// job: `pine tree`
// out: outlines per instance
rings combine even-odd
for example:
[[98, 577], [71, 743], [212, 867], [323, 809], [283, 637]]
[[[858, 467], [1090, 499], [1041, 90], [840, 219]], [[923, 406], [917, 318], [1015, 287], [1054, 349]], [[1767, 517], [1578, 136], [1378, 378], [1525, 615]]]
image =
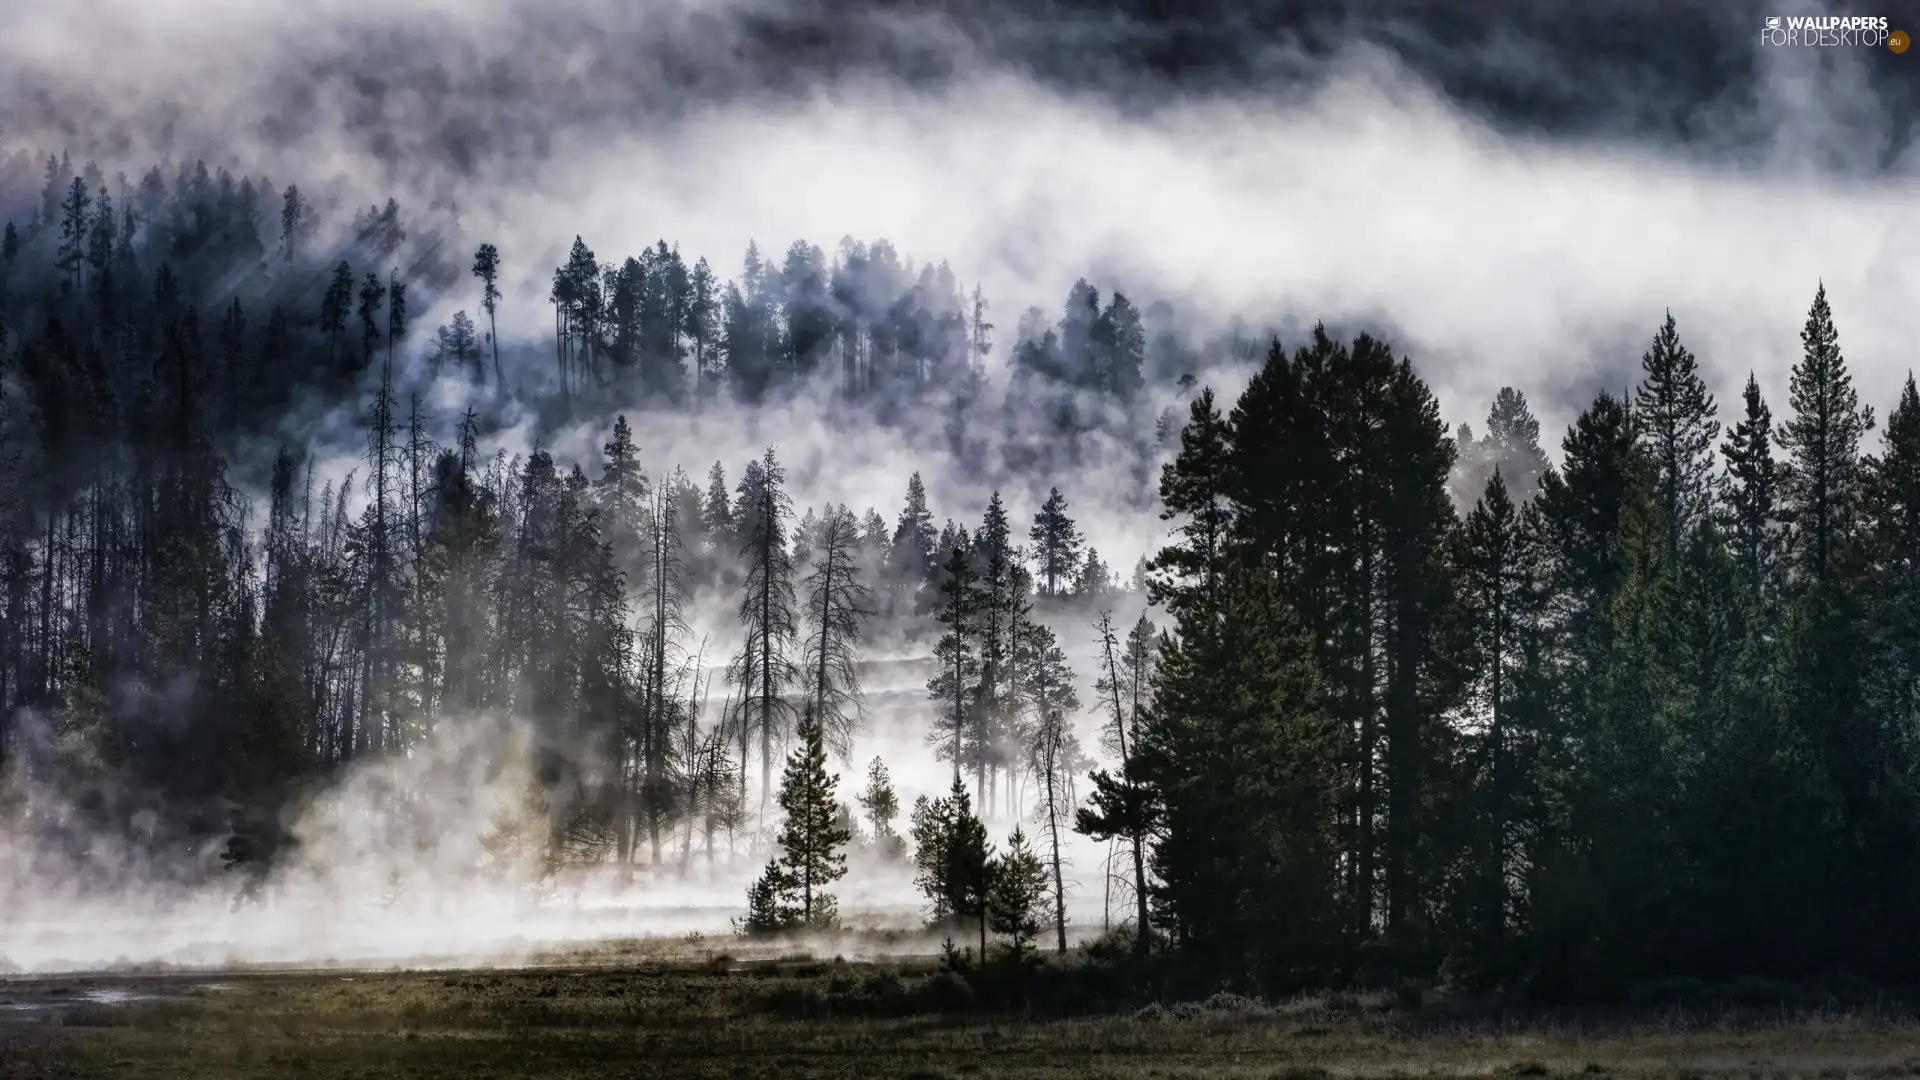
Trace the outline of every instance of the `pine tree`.
[[1541, 477], [1548, 471], [1549, 462], [1539, 443], [1540, 426], [1522, 393], [1511, 387], [1501, 387], [1489, 408], [1486, 435], [1475, 441], [1470, 428], [1462, 424], [1457, 442], [1459, 452], [1453, 490], [1456, 502], [1468, 506], [1478, 499], [1490, 474], [1497, 469], [1505, 477], [1510, 495], [1523, 505], [1535, 495]]
[[772, 744], [783, 737], [794, 709], [785, 692], [798, 675], [789, 653], [798, 629], [794, 611], [794, 593], [786, 524], [792, 515], [791, 500], [784, 489], [785, 474], [769, 447], [760, 460], [750, 463], [737, 489], [738, 501], [733, 515], [739, 541], [739, 554], [747, 567], [739, 619], [747, 642], [734, 662], [732, 678], [742, 689], [742, 764], [750, 731], [760, 739], [763, 802], [771, 790]]
[[499, 356], [496, 319], [498, 303], [501, 298], [497, 285], [499, 272], [499, 252], [493, 244], [487, 243], [479, 246], [475, 254], [472, 274], [481, 280], [483, 287], [481, 305], [490, 320], [487, 341], [492, 347], [496, 385], [504, 390], [504, 378]]
[[1712, 508], [1714, 491], [1713, 446], [1719, 430], [1714, 400], [1701, 379], [1694, 356], [1680, 343], [1671, 312], [1641, 362], [1645, 378], [1633, 396], [1639, 436], [1654, 464], [1656, 491], [1667, 525], [1667, 558], [1677, 559], [1683, 539]]
[[1076, 812], [1074, 829], [1097, 840], [1126, 840], [1131, 858], [1136, 915], [1133, 945], [1136, 952], [1144, 953], [1152, 940], [1146, 862], [1148, 839], [1155, 826], [1157, 806], [1141, 755], [1140, 730], [1147, 697], [1153, 684], [1159, 647], [1154, 626], [1143, 613], [1121, 648], [1109, 612], [1103, 612], [1097, 626], [1101, 649], [1102, 673], [1096, 685], [1106, 717], [1103, 734], [1107, 749], [1118, 757], [1118, 770], [1098, 769], [1089, 776], [1093, 789], [1087, 805]]
[[799, 923], [801, 916], [792, 906], [789, 897], [793, 887], [778, 859], [768, 862], [761, 876], [748, 887], [748, 913], [739, 927], [744, 936], [767, 936], [790, 930]]
[[1047, 845], [1047, 865], [1051, 872], [1057, 947], [1064, 954], [1066, 947], [1062, 832], [1073, 827], [1076, 799], [1074, 778], [1092, 765], [1082, 750], [1069, 718], [1081, 708], [1070, 667], [1050, 628], [1034, 624], [1020, 642], [1020, 666], [1027, 674], [1023, 693], [1035, 719], [1028, 735], [1027, 765], [1038, 786], [1037, 819], [1046, 831], [1042, 841]]
[[1771, 450], [1772, 418], [1752, 372], [1743, 391], [1744, 418], [1734, 425], [1722, 447], [1728, 478], [1725, 500], [1725, 528], [1749, 598], [1754, 603], [1761, 602], [1773, 577], [1776, 562], [1778, 470]]
[[1235, 512], [1231, 497], [1231, 430], [1217, 409], [1211, 389], [1207, 388], [1191, 403], [1188, 424], [1181, 431], [1179, 456], [1163, 467], [1160, 482], [1163, 520], [1181, 522], [1174, 530], [1184, 542], [1164, 549], [1154, 558], [1155, 579], [1149, 594], [1150, 602], [1177, 614], [1215, 601]]
[[283, 193], [280, 217], [280, 239], [281, 261], [290, 265], [300, 253], [300, 247], [310, 228], [308, 208], [304, 199], [296, 185], [289, 185]]
[[843, 757], [850, 752], [852, 736], [860, 716], [860, 696], [855, 650], [863, 632], [863, 624], [871, 615], [867, 588], [860, 578], [858, 525], [853, 516], [844, 506], [831, 509], [817, 528], [813, 566], [805, 580], [807, 636], [802, 660], [808, 708], [826, 733], [829, 744]]
[[904, 842], [894, 829], [893, 823], [900, 813], [900, 804], [884, 762], [876, 756], [870, 764], [867, 776], [867, 785], [858, 798], [859, 804], [866, 813], [873, 835], [875, 846], [882, 858], [891, 860], [898, 857], [904, 851]]
[[407, 301], [406, 284], [390, 273], [387, 295], [387, 364], [392, 365], [397, 346], [407, 333], [408, 306]]
[[1539, 502], [1555, 562], [1556, 586], [1570, 606], [1568, 628], [1581, 649], [1592, 649], [1601, 610], [1617, 586], [1621, 571], [1619, 546], [1622, 517], [1639, 458], [1635, 429], [1630, 413], [1619, 400], [1602, 391], [1576, 421], [1563, 440], [1563, 467], [1544, 477]]
[[437, 353], [434, 358], [434, 367], [437, 373], [449, 367], [476, 384], [482, 380], [483, 370], [480, 366], [480, 354], [474, 325], [465, 311], [456, 311], [449, 324], [440, 327], [436, 332]]
[[[716, 460], [708, 472], [708, 487], [701, 503], [699, 519], [702, 531], [708, 539], [710, 557], [719, 556], [736, 533], [728, 486], [722, 464]], [[709, 574], [718, 567], [708, 566]]]
[[940, 588], [941, 602], [937, 618], [944, 631], [935, 647], [936, 673], [928, 682], [928, 695], [941, 709], [927, 741], [935, 747], [939, 758], [952, 762], [956, 784], [969, 757], [968, 738], [974, 729], [969, 719], [976, 706], [979, 663], [975, 643], [978, 602], [973, 563], [962, 546], [953, 546], [944, 565], [945, 578]]
[[694, 357], [694, 390], [696, 399], [709, 392], [708, 368], [711, 362], [709, 354], [717, 339], [718, 291], [716, 276], [703, 256], [698, 260], [688, 276], [685, 335], [693, 341]]
[[961, 777], [955, 775], [948, 796], [938, 800], [917, 799], [910, 826], [917, 872], [915, 883], [929, 899], [933, 924], [970, 920], [978, 926], [983, 958], [985, 954], [987, 927], [986, 914], [992, 854], [984, 825], [973, 812], [972, 803]]
[[328, 336], [329, 368], [337, 368], [338, 339], [345, 328], [347, 318], [352, 309], [354, 279], [350, 265], [344, 259], [335, 268], [321, 303], [320, 314], [320, 328]]
[[787, 761], [777, 801], [785, 817], [777, 841], [782, 851], [779, 862], [789, 904], [800, 924], [813, 929], [831, 928], [837, 924], [837, 910], [833, 897], [823, 889], [846, 874], [845, 848], [851, 836], [836, 821], [839, 805], [835, 796], [837, 777], [826, 772], [827, 754], [825, 732], [811, 712], [802, 714], [797, 733], [799, 745]]
[[[668, 673], [671, 658], [680, 655], [678, 639], [689, 631], [684, 612], [687, 590], [683, 529], [678, 516], [678, 489], [687, 482], [678, 471], [664, 483], [642, 491], [643, 504], [637, 519], [639, 534], [639, 598], [644, 607], [645, 650], [641, 718], [641, 752], [645, 776], [642, 800], [654, 856], [658, 860], [660, 833], [672, 811], [672, 781], [667, 755], [676, 723], [677, 698], [670, 687]], [[614, 442], [606, 447], [609, 475], [617, 467], [627, 473], [636, 454], [623, 418], [616, 426]]]
[[1543, 856], [1529, 846], [1547, 824], [1536, 787], [1545, 764], [1541, 755], [1555, 734], [1544, 729], [1551, 702], [1543, 699], [1547, 658], [1544, 653], [1543, 567], [1536, 530], [1509, 496], [1502, 473], [1496, 468], [1458, 537], [1461, 613], [1465, 620], [1467, 684], [1461, 726], [1469, 735], [1472, 831], [1465, 860], [1469, 868], [1460, 886], [1458, 939], [1450, 963], [1451, 975], [1471, 984], [1497, 985], [1517, 972], [1518, 940], [1527, 928], [1525, 869]]
[[987, 898], [988, 924], [995, 933], [1007, 937], [1007, 952], [1014, 963], [1024, 963], [1032, 958], [1035, 942], [1041, 932], [1041, 909], [1050, 894], [1046, 867], [1030, 847], [1022, 829], [1017, 826], [1009, 837], [1007, 850], [993, 859], [986, 875], [990, 884]]
[[1795, 545], [1801, 573], [1811, 582], [1824, 583], [1832, 576], [1843, 544], [1850, 538], [1857, 508], [1860, 440], [1872, 426], [1871, 410], [1862, 410], [1839, 346], [1822, 284], [1817, 294], [1801, 335], [1804, 357], [1793, 369], [1791, 383], [1792, 418], [1779, 430], [1779, 443], [1789, 457], [1782, 490], [1783, 516], [1797, 528]]
[[386, 299], [386, 288], [375, 274], [370, 273], [361, 285], [358, 295], [358, 315], [361, 321], [363, 350], [362, 367], [371, 367], [375, 346], [380, 339], [380, 333], [377, 317]]
[[90, 232], [92, 197], [84, 179], [76, 176], [70, 182], [67, 193], [59, 208], [60, 232], [55, 266], [68, 276], [63, 286], [75, 295], [79, 294], [82, 283], [82, 272], [85, 262], [87, 238]]
[[912, 594], [927, 577], [935, 565], [938, 540], [920, 474], [916, 471], [909, 479], [906, 501], [892, 535], [890, 565], [898, 589]]
[[1083, 538], [1066, 512], [1067, 502], [1056, 487], [1050, 490], [1048, 498], [1038, 513], [1029, 534], [1038, 575], [1044, 583], [1043, 596], [1059, 596], [1061, 583], [1075, 576], [1080, 567], [1080, 546]]
[[1165, 651], [1142, 741], [1145, 771], [1163, 816], [1152, 850], [1159, 913], [1186, 951], [1220, 970], [1238, 970], [1284, 983], [1291, 972], [1319, 970], [1335, 956], [1343, 935], [1336, 887], [1341, 875], [1333, 848], [1335, 732], [1324, 710], [1309, 643], [1297, 619], [1264, 576], [1229, 569], [1216, 604], [1182, 617], [1176, 642]]
[[1920, 729], [1920, 393], [1911, 372], [1882, 432], [1883, 450], [1871, 464], [1864, 492], [1872, 576], [1876, 584], [1872, 605], [1873, 640], [1872, 699], [1888, 743], [1898, 745], [1904, 733]]
[[1883, 751], [1863, 702], [1865, 646], [1858, 574], [1864, 569], [1857, 546], [1862, 480], [1859, 442], [1872, 425], [1871, 412], [1861, 407], [1839, 347], [1823, 287], [1818, 292], [1802, 333], [1803, 358], [1793, 369], [1791, 384], [1792, 415], [1777, 433], [1787, 457], [1781, 492], [1782, 517], [1792, 526], [1790, 593], [1787, 627], [1789, 708], [1802, 735], [1815, 750], [1827, 781], [1838, 794], [1846, 829], [1860, 829], [1868, 812], [1874, 776], [1884, 771]]

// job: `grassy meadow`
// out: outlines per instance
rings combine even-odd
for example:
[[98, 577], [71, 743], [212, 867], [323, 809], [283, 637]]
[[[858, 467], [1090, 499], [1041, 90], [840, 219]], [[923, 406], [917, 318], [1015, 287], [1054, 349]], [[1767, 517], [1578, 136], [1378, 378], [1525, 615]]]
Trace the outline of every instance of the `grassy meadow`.
[[1633, 1010], [1520, 1012], [1420, 995], [1318, 995], [1268, 1003], [1221, 992], [1197, 1001], [1092, 1009], [1061, 1002], [1061, 978], [961, 976], [926, 958], [855, 961], [801, 957], [753, 959], [635, 946], [544, 958], [534, 967], [462, 971], [236, 971], [0, 979], [0, 1078], [311, 1078], [732, 1077], [792, 1080], [815, 1077], [996, 1078], [1060, 1077], [1329, 1080], [1352, 1077], [1673, 1077], [1754, 1080], [1920, 1076], [1920, 1018], [1877, 1007], [1824, 1002], [1648, 1005]]

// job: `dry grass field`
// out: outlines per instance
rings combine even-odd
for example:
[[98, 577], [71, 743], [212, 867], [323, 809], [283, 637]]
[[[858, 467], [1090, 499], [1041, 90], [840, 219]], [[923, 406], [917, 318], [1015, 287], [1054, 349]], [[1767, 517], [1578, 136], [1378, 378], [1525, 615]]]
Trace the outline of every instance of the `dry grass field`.
[[1010, 1078], [1063, 1077], [1332, 1080], [1354, 1077], [1656, 1077], [1836, 1080], [1920, 1076], [1920, 1020], [1876, 1011], [1827, 1008], [1645, 1009], [1632, 1013], [1511, 1013], [1452, 1004], [1332, 995], [1267, 1004], [1221, 994], [1204, 1002], [1119, 1010], [1102, 1015], [1047, 1015], [1015, 1005], [987, 1010], [934, 961], [696, 960], [631, 948], [513, 970], [232, 972], [0, 980], [0, 1078], [315, 1078], [734, 1077], [798, 1080], [815, 1077]]

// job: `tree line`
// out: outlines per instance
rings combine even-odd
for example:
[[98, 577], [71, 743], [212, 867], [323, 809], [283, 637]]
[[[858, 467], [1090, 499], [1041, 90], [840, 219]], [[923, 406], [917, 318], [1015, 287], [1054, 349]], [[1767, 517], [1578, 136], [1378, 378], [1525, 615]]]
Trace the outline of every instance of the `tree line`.
[[[1022, 537], [996, 495], [978, 525], [937, 528], [917, 476], [895, 521], [834, 506], [796, 513], [774, 449], [732, 473], [648, 475], [624, 415], [591, 462], [489, 452], [490, 397], [459, 418], [431, 417], [408, 359], [425, 344], [440, 372], [575, 414], [627, 399], [666, 409], [758, 400], [823, 374], [885, 423], [921, 424], [896, 390], [987, 402], [978, 362], [993, 347], [984, 299], [939, 266], [914, 271], [886, 245], [794, 246], [777, 268], [753, 250], [728, 284], [664, 243], [612, 265], [578, 242], [553, 279], [551, 380], [498, 338], [503, 253], [482, 243], [469, 261], [449, 207], [409, 222], [393, 200], [340, 217], [299, 191], [194, 165], [132, 183], [50, 157], [37, 199], [7, 185], [0, 279], [0, 750], [11, 772], [68, 793], [75, 811], [29, 823], [78, 852], [101, 830], [133, 831], [155, 848], [226, 834], [236, 864], [270, 863], [291, 800], [354, 761], [408, 751], [457, 718], [491, 712], [538, 718], [537, 795], [551, 857], [683, 865], [758, 831], [763, 915], [809, 923], [858, 824], [822, 771], [860, 723], [861, 643], [876, 618], [923, 630], [931, 657], [926, 748], [954, 770], [954, 790], [913, 809], [907, 837], [873, 815], [871, 843], [919, 864], [935, 915], [989, 921], [973, 823], [1001, 812], [1034, 825], [1040, 874], [1012, 874], [1062, 912], [1061, 831], [1112, 841], [1127, 867], [1137, 946], [1272, 987], [1406, 974], [1570, 994], [1667, 974], [1912, 976], [1916, 674], [1920, 659], [1920, 401], [1910, 380], [1880, 426], [1853, 388], [1822, 289], [1809, 312], [1783, 421], [1750, 379], [1726, 423], [1670, 317], [1654, 335], [1629, 398], [1596, 397], [1549, 462], [1523, 394], [1503, 389], [1480, 432], [1448, 428], [1420, 375], [1373, 336], [1273, 346], [1230, 408], [1201, 390], [1181, 417], [1147, 415], [1143, 389], [1188, 361], [1127, 298], [1077, 283], [1059, 320], [1029, 312], [1011, 349], [1010, 391], [942, 433], [964, 463], [982, 430], [1033, 423], [1034, 448], [1093, 427], [1121, 432], [1141, 467], [1171, 442], [1158, 496], [1175, 541], [1123, 583], [1079, 535], [1057, 490]], [[361, 417], [362, 463], [351, 477], [315, 477], [313, 460], [277, 446], [281, 423], [312, 401], [351, 401]], [[1095, 622], [1094, 698], [1083, 702], [1041, 606], [1092, 611], [1127, 586], [1148, 589], [1160, 624]], [[716, 595], [732, 606], [738, 641], [717, 657], [689, 631], [688, 606]], [[464, 289], [480, 311], [423, 334], [411, 314]], [[1094, 770], [1071, 719], [1098, 710], [1106, 767]]]
[[[1154, 925], [1183, 953], [1270, 986], [1336, 981], [1387, 972], [1556, 994], [1605, 993], [1663, 975], [1912, 978], [1915, 971], [1916, 692], [1920, 687], [1920, 398], [1910, 375], [1873, 446], [1874, 416], [1853, 387], [1822, 287], [1806, 319], [1786, 417], [1778, 423], [1751, 377], [1727, 426], [1670, 316], [1652, 340], [1630, 399], [1600, 393], [1566, 433], [1559, 466], [1547, 464], [1522, 395], [1502, 391], [1483, 437], [1448, 437], [1432, 395], [1411, 367], [1371, 336], [1274, 350], [1230, 410], [1207, 392], [1196, 398], [1160, 490], [1178, 539], [1155, 559], [1154, 595], [1173, 620], [1121, 767], [1096, 778], [1092, 829], [1145, 841]], [[1462, 513], [1447, 492], [1464, 481], [1479, 489]]]

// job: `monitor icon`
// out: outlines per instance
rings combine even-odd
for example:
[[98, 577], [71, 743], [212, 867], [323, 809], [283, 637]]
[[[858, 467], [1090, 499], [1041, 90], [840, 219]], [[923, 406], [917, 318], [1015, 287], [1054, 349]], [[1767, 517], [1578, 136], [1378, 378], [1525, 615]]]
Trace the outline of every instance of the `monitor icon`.
[[1770, 31], [1779, 29], [1781, 24], [1781, 19], [1778, 17], [1767, 17], [1765, 28]]

